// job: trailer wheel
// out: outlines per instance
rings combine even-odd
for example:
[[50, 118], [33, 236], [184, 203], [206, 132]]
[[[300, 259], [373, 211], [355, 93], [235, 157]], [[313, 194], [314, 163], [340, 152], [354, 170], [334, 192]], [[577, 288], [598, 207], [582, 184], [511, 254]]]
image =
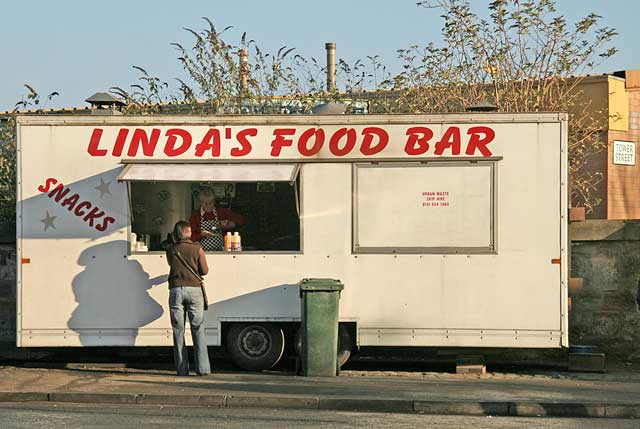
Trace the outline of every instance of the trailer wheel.
[[[346, 326], [340, 324], [338, 331], [337, 365], [339, 369], [348, 361], [351, 356], [353, 340], [349, 331]], [[302, 352], [302, 338], [301, 329], [297, 329], [294, 342], [296, 354], [300, 356]]]
[[353, 340], [349, 331], [345, 325], [339, 325], [338, 336], [338, 343], [337, 360], [338, 368], [341, 368], [349, 359], [351, 357]]
[[283, 330], [276, 325], [267, 323], [261, 323], [257, 324], [233, 324], [227, 333], [226, 340], [226, 348], [233, 362], [242, 369], [249, 370], [261, 370], [268, 369], [276, 365], [283, 355], [285, 342]]

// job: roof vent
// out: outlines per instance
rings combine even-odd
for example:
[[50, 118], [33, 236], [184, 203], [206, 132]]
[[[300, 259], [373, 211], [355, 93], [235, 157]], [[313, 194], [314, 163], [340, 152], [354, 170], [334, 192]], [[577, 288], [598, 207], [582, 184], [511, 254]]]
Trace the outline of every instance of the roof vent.
[[488, 102], [484, 101], [483, 102], [477, 103], [466, 108], [466, 111], [471, 112], [493, 112], [498, 111], [498, 107]]
[[122, 114], [120, 110], [125, 104], [124, 102], [110, 94], [105, 92], [97, 92], [85, 100], [87, 102], [91, 104], [91, 114], [100, 115], [118, 115]]
[[344, 104], [333, 102], [323, 102], [312, 107], [312, 114], [345, 114], [346, 110], [346, 106]]

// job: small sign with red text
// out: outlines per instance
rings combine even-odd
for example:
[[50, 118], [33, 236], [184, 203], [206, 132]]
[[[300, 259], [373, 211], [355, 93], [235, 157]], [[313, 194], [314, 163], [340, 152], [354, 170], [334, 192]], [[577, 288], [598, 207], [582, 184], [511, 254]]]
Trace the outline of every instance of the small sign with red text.
[[423, 199], [422, 203], [422, 207], [449, 207], [450, 204], [449, 199], [449, 191], [423, 191], [422, 194]]

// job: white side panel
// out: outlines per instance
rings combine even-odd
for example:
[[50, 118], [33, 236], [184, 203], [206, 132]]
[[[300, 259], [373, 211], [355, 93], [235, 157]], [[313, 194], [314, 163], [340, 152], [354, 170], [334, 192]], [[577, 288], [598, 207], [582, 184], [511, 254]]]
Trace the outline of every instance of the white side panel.
[[[296, 254], [207, 254], [212, 270], [206, 281], [211, 302], [207, 331], [209, 344], [219, 344], [219, 324], [229, 320], [297, 320], [300, 314], [297, 282], [304, 277], [334, 277], [345, 283], [341, 304], [341, 320], [357, 320], [361, 345], [471, 346], [502, 347], [559, 347], [564, 340], [566, 291], [560, 284], [566, 277], [566, 267], [550, 263], [552, 259], [562, 258], [566, 235], [561, 216], [567, 205], [561, 194], [561, 177], [567, 177], [560, 150], [561, 122], [496, 123], [496, 141], [492, 143], [493, 154], [502, 157], [495, 186], [498, 195], [495, 215], [498, 223], [495, 254], [352, 254], [352, 165], [348, 163], [305, 163], [301, 169], [303, 252]], [[128, 255], [129, 212], [126, 187], [115, 180], [123, 166], [114, 157], [91, 157], [84, 151], [92, 126], [24, 126], [20, 128], [21, 158], [19, 258], [30, 258], [31, 263], [19, 266], [19, 346], [141, 345], [171, 345], [166, 276], [168, 269], [163, 253]], [[103, 213], [100, 223], [108, 216], [114, 219], [102, 232], [79, 206], [84, 200]], [[47, 184], [50, 178], [70, 189], [64, 196], [38, 190]]]
[[[568, 124], [564, 121], [560, 126], [561, 156], [560, 162], [561, 180], [560, 205], [561, 207], [560, 227], [561, 265], [560, 279], [561, 287], [561, 313], [562, 339], [561, 343], [563, 347], [569, 347], [569, 326], [568, 281], [570, 269], [569, 262], [570, 242], [568, 236], [569, 192], [568, 188], [569, 178], [568, 139]], [[554, 139], [554, 129], [547, 129], [543, 138], [548, 139]]]
[[16, 346], [21, 348], [22, 344], [21, 330], [22, 316], [21, 306], [22, 302], [21, 294], [22, 288], [22, 202], [21, 178], [22, 174], [21, 130], [21, 126], [18, 122], [16, 130], [16, 329], [17, 333], [16, 338]]

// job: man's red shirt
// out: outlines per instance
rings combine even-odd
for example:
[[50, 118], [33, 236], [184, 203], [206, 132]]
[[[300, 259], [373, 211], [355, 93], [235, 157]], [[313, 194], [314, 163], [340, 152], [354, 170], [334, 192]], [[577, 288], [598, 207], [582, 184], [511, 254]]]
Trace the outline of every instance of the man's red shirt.
[[[201, 230], [202, 210], [200, 209], [194, 211], [189, 220], [192, 232], [191, 241], [198, 242], [202, 237]], [[236, 213], [230, 209], [224, 208], [216, 208], [218, 216], [218, 221], [227, 220], [233, 221], [235, 223], [235, 227], [239, 227], [245, 224], [245, 218], [241, 215]], [[204, 212], [204, 220], [213, 220], [215, 217], [213, 212]]]

